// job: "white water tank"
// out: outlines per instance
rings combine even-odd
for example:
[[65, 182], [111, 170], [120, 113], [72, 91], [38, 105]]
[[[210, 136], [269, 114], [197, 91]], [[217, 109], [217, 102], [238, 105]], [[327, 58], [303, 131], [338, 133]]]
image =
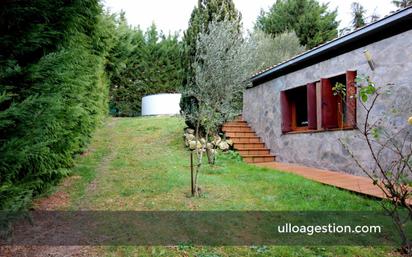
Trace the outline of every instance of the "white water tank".
[[180, 109], [179, 102], [180, 104], [181, 94], [163, 94], [149, 95], [142, 98], [142, 116], [155, 115], [175, 115], [180, 113]]

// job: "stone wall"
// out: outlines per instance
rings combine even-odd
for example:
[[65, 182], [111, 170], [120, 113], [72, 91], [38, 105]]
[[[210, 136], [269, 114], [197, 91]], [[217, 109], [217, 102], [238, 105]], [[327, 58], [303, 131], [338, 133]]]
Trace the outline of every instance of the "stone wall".
[[[338, 139], [348, 140], [351, 148], [364, 164], [373, 165], [358, 130], [336, 131], [328, 131], [315, 133], [283, 134], [281, 132], [280, 91], [304, 85], [311, 82], [317, 81], [322, 77], [329, 77], [344, 73], [348, 70], [356, 70], [358, 75], [369, 75], [376, 84], [383, 87], [389, 87], [387, 83], [394, 83], [391, 95], [386, 95], [381, 98], [373, 112], [373, 119], [382, 118], [382, 113], [391, 111], [393, 106], [402, 110], [401, 114], [392, 116], [390, 121], [393, 126], [400, 126], [406, 123], [407, 118], [412, 114], [412, 43], [412, 31], [408, 31], [344, 54], [277, 78], [245, 91], [244, 98], [243, 117], [252, 127], [276, 156], [278, 161], [296, 163], [315, 167], [347, 172], [352, 174], [363, 175]], [[363, 54], [364, 49], [369, 49], [377, 68], [372, 72]], [[362, 121], [365, 115], [358, 101], [358, 121]]]

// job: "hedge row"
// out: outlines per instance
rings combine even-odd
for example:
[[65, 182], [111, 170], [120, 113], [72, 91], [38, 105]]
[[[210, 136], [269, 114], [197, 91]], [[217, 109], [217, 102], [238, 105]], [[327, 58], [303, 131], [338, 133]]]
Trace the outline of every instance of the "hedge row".
[[110, 25], [101, 14], [102, 10], [98, 0], [38, 0], [34, 1], [6, 1], [0, 4], [0, 65], [0, 210], [17, 210], [27, 207], [33, 197], [42, 192], [68, 173], [68, 168], [72, 165], [75, 154], [81, 152], [89, 140], [92, 133], [107, 111], [108, 85], [104, 72], [106, 59], [112, 40], [106, 31]]
[[107, 67], [107, 72], [110, 77], [110, 97], [109, 102], [111, 115], [116, 116], [127, 116], [132, 117], [141, 115], [141, 100], [143, 96], [160, 93], [174, 93], [180, 88], [184, 77], [183, 63], [181, 58], [182, 52], [182, 44], [178, 39], [177, 35], [165, 35], [161, 32], [159, 32], [154, 24], [144, 32], [139, 28], [134, 28], [127, 24], [124, 14], [120, 14], [119, 18], [114, 20], [116, 27], [114, 33], [116, 39], [115, 44], [110, 53], [109, 61]]

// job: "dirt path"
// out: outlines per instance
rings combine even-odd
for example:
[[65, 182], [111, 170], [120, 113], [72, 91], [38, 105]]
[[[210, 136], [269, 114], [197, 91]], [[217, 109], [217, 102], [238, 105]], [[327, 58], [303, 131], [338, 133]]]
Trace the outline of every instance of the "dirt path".
[[[65, 179], [51, 196], [36, 201], [34, 205], [37, 210], [150, 211], [169, 210], [270, 210], [277, 211], [314, 210], [318, 211], [339, 210], [374, 210], [379, 207], [376, 202], [342, 190], [322, 185], [292, 174], [283, 173], [248, 165], [229, 155], [221, 155], [215, 167], [205, 166], [202, 172], [201, 183], [205, 193], [203, 197], [197, 198], [190, 197], [189, 182], [190, 177], [188, 152], [183, 146], [182, 129], [185, 125], [182, 119], [174, 118], [151, 117], [149, 118], [126, 118], [122, 119], [110, 118], [95, 134], [88, 150], [76, 159], [76, 165], [72, 168], [73, 175]], [[321, 256], [396, 256], [392, 248], [370, 247], [350, 247], [342, 246], [318, 248], [314, 247], [267, 247], [265, 254], [257, 252], [258, 248], [244, 247], [194, 247], [182, 245], [172, 247], [162, 246], [109, 246], [48, 246], [6, 247], [0, 248], [0, 257], [23, 256], [100, 256], [253, 256], [318, 256], [321, 252]], [[38, 225], [37, 227], [45, 227], [50, 235], [57, 235], [51, 230], [55, 227]], [[31, 234], [37, 235], [30, 230], [25, 230], [31, 241]], [[69, 237], [63, 237], [61, 241], [68, 242]]]
[[[43, 257], [47, 256], [60, 257], [65, 257], [70, 256], [77, 257], [102, 256], [104, 255], [102, 247], [94, 246], [0, 246], [0, 257]], [[55, 192], [50, 195], [49, 196], [37, 199], [33, 203], [33, 209], [37, 211], [53, 211], [64, 210], [70, 207], [71, 203], [70, 195], [67, 193], [75, 182], [81, 179], [81, 177], [77, 175], [73, 175], [66, 178], [60, 183]], [[108, 170], [107, 167], [115, 154], [110, 146], [108, 155], [102, 158], [102, 159], [96, 170], [98, 176], [103, 175]], [[86, 194], [92, 194], [97, 187], [96, 180], [95, 180], [87, 186]], [[110, 119], [105, 126], [109, 131], [111, 131], [118, 119]], [[83, 199], [78, 209], [88, 209], [87, 204], [87, 199]], [[92, 149], [88, 149], [78, 158], [83, 158], [89, 156], [93, 151]], [[113, 137], [110, 137], [111, 146], [114, 142]]]
[[88, 200], [89, 196], [95, 194], [99, 187], [99, 182], [98, 177], [105, 176], [109, 171], [109, 165], [113, 160], [116, 154], [115, 149], [116, 140], [113, 136], [113, 130], [118, 119], [113, 118], [108, 121], [106, 128], [109, 132], [109, 136], [108, 141], [110, 142], [107, 147], [108, 153], [102, 158], [97, 166], [96, 171], [96, 178], [86, 187], [85, 194], [83, 198], [80, 202], [76, 204], [80, 210], [90, 210], [94, 208]]

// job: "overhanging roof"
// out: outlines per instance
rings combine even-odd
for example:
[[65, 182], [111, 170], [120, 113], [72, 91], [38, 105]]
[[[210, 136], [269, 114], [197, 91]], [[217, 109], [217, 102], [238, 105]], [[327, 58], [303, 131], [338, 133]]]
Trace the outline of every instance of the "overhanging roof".
[[[412, 6], [394, 13], [386, 17], [343, 36], [335, 39], [305, 52], [286, 61], [262, 71], [251, 77], [252, 87], [256, 86], [270, 80], [306, 67], [359, 48], [367, 45], [401, 33], [412, 29]], [[412, 42], [405, 42], [405, 44], [409, 44]]]

